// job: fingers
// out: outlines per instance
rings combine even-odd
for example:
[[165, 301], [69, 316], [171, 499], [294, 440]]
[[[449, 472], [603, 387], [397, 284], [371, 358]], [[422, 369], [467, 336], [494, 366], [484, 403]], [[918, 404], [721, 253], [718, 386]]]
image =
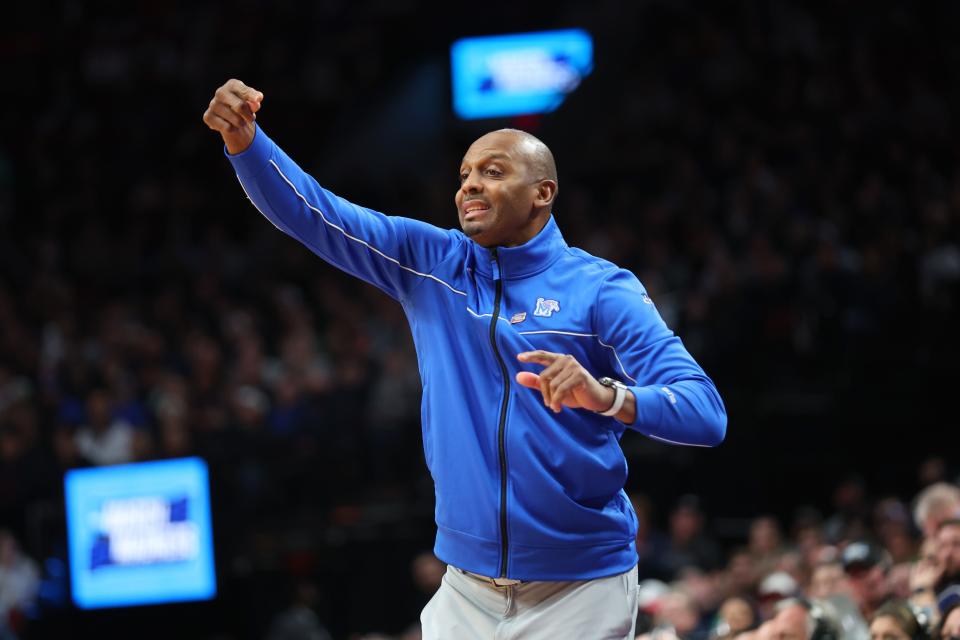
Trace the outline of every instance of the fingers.
[[574, 368], [566, 368], [550, 381], [551, 397], [551, 402], [549, 406], [555, 413], [559, 413], [562, 409], [566, 400], [570, 399], [571, 392], [582, 384], [583, 380], [579, 370]]
[[212, 129], [219, 130], [222, 125], [221, 120], [226, 122], [236, 129], [242, 128], [245, 123], [249, 124], [256, 120], [256, 113], [260, 108], [263, 94], [240, 81], [235, 79], [231, 79], [216, 91], [204, 116], [204, 120]]
[[233, 113], [247, 122], [253, 122], [255, 115], [245, 100], [240, 97], [236, 93], [228, 91], [214, 98], [215, 103], [219, 105], [223, 105]]
[[567, 358], [573, 359], [569, 356], [559, 356], [548, 366], [540, 373], [540, 388], [545, 406], [552, 409], [553, 403], [553, 387], [552, 382], [564, 369], [568, 364]]
[[517, 381], [524, 386], [540, 390], [545, 406], [558, 413], [566, 406], [577, 408], [582, 406], [575, 396], [575, 392], [582, 387], [589, 375], [586, 371], [572, 355], [556, 353], [540, 350], [518, 353], [518, 361], [544, 365], [545, 369], [538, 375], [528, 372], [519, 372], [516, 377]]
[[204, 121], [208, 126], [212, 130], [225, 133], [234, 133], [238, 130], [233, 124], [214, 113], [209, 110], [204, 115]]
[[516, 373], [515, 380], [524, 387], [540, 390], [540, 377], [534, 373], [523, 371]]
[[263, 98], [263, 93], [248, 86], [239, 80], [232, 79], [226, 83], [225, 87], [228, 88], [227, 95], [231, 109], [243, 117], [250, 123], [257, 118], [255, 114], [259, 109]]
[[538, 358], [544, 362], [551, 362], [540, 374], [540, 388], [545, 406], [559, 411], [559, 408], [555, 408], [554, 393], [554, 380], [568, 369], [577, 370], [579, 366], [575, 359], [569, 355], [554, 354], [547, 352], [539, 352], [545, 355], [537, 355], [533, 358]]
[[231, 79], [223, 86], [227, 88], [238, 97], [245, 101], [250, 101], [259, 104], [263, 98], [262, 92], [258, 91], [239, 80], [235, 79]]
[[547, 367], [563, 355], [541, 350], [534, 350], [536, 351], [523, 352], [517, 355], [518, 360], [522, 362], [530, 362], [543, 365]]
[[245, 123], [244, 117], [236, 113], [226, 104], [215, 97], [210, 103], [204, 119], [207, 120], [207, 113], [221, 120], [225, 121], [237, 129], [242, 128]]

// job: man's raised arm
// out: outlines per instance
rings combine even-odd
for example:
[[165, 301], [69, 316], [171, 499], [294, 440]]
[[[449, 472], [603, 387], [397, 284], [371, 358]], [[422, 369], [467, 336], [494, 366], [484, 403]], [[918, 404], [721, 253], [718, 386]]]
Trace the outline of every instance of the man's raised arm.
[[259, 211], [279, 229], [302, 243], [327, 262], [380, 288], [396, 299], [403, 299], [421, 282], [431, 279], [439, 286], [450, 286], [430, 276], [430, 272], [464, 240], [460, 234], [411, 219], [390, 216], [353, 204], [323, 188], [280, 149], [259, 127], [256, 122], [264, 97], [263, 93], [232, 78], [216, 91], [203, 117], [208, 127], [220, 133], [226, 147], [226, 152], [247, 195]]

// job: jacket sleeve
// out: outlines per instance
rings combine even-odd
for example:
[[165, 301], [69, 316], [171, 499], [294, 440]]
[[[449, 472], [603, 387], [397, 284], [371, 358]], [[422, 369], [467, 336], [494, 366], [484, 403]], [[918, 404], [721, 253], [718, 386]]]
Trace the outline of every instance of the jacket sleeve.
[[611, 369], [626, 383], [636, 399], [636, 421], [628, 426], [652, 438], [671, 443], [695, 446], [716, 446], [724, 439], [727, 421], [726, 411], [715, 385], [684, 347], [680, 339], [666, 326], [639, 280], [629, 271], [618, 269], [608, 276], [601, 285], [598, 295], [595, 323], [599, 339], [608, 352]]
[[412, 219], [386, 215], [354, 204], [323, 188], [280, 149], [258, 126], [251, 146], [237, 155], [226, 153], [246, 194], [256, 208], [280, 230], [299, 241], [327, 262], [378, 287], [396, 299], [403, 300], [417, 284], [429, 278], [451, 289], [450, 285], [429, 274], [462, 241], [456, 233]]

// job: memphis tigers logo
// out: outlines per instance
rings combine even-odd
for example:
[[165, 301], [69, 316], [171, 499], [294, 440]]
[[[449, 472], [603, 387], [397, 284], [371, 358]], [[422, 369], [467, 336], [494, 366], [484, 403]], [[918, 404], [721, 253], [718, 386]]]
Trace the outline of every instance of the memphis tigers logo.
[[536, 300], [536, 307], [533, 313], [534, 316], [549, 317], [554, 313], [560, 311], [560, 306], [557, 300], [545, 299], [541, 297]]

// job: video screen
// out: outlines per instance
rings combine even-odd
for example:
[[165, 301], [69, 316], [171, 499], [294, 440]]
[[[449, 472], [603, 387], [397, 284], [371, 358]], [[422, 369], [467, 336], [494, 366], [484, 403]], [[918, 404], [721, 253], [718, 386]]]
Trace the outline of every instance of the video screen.
[[454, 111], [461, 119], [476, 119], [550, 112], [556, 109], [592, 70], [593, 45], [591, 36], [582, 29], [465, 38], [454, 43], [451, 48], [451, 63]]
[[84, 609], [129, 606], [212, 599], [216, 594], [216, 577], [214, 565], [208, 475], [206, 463], [198, 457], [68, 471], [64, 479], [72, 593], [75, 604]]

